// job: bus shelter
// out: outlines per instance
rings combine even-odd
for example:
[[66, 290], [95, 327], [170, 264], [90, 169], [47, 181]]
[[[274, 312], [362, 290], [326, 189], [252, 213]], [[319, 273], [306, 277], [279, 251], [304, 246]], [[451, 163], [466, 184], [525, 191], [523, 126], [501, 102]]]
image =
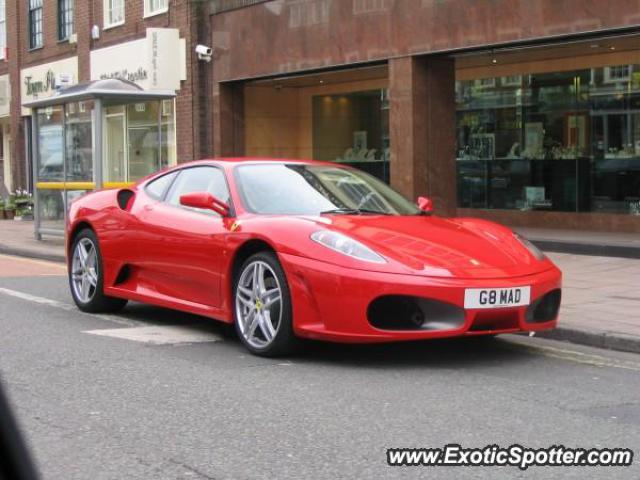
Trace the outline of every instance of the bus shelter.
[[121, 188], [176, 162], [175, 91], [146, 91], [134, 83], [120, 79], [105, 79], [77, 85], [64, 89], [54, 96], [28, 103], [23, 106], [32, 109], [31, 140], [33, 159], [35, 237], [39, 240], [44, 235], [63, 236], [68, 204], [74, 199], [90, 191], [105, 188]]

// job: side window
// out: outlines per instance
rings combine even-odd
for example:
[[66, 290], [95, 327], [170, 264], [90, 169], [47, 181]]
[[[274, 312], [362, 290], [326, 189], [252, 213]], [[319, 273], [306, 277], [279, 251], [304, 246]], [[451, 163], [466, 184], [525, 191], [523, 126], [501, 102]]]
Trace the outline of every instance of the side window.
[[164, 194], [175, 178], [179, 172], [174, 171], [174, 172], [164, 175], [152, 181], [146, 186], [145, 191], [153, 198], [159, 200], [164, 196]]
[[[221, 201], [228, 203], [230, 197], [226, 182], [225, 176], [223, 171], [217, 168], [211, 167], [197, 167], [183, 169], [179, 176], [172, 186], [167, 196], [166, 201], [170, 204], [176, 206], [180, 206], [180, 196], [188, 193], [199, 192], [208, 192]], [[207, 213], [213, 213], [208, 210]]]

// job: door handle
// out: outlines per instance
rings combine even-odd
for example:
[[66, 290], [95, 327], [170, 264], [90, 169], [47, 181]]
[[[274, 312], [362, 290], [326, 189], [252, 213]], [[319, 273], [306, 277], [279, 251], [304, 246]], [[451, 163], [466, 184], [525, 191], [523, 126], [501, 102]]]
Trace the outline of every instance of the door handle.
[[153, 210], [153, 206], [149, 205], [145, 205], [144, 208], [145, 211], [149, 212]]

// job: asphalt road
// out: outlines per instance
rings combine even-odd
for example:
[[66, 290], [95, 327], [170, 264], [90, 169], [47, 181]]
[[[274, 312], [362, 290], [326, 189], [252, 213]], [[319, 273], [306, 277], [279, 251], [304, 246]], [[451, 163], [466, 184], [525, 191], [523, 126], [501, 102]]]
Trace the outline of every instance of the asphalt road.
[[512, 467], [389, 467], [386, 463], [387, 447], [438, 447], [455, 442], [467, 447], [520, 444], [538, 448], [561, 444], [574, 447], [628, 447], [640, 453], [640, 357], [523, 337], [510, 337], [487, 341], [469, 340], [358, 347], [310, 343], [301, 354], [285, 359], [262, 359], [248, 355], [236, 339], [213, 321], [147, 306], [131, 305], [118, 316], [90, 316], [72, 308], [63, 268], [55, 264], [0, 256], [0, 374], [44, 479], [204, 479], [445, 478], [468, 479], [522, 478], [541, 479], [640, 478], [640, 458], [630, 468], [534, 467], [524, 472]]

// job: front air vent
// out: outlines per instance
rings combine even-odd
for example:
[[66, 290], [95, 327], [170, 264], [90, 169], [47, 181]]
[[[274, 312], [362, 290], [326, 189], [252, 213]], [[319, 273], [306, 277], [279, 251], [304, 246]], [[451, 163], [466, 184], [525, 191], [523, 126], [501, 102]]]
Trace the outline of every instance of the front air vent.
[[463, 309], [457, 306], [427, 298], [398, 295], [385, 295], [373, 300], [367, 309], [367, 316], [370, 324], [378, 329], [387, 330], [427, 330], [432, 331], [457, 329], [463, 326], [465, 321], [465, 313]]
[[561, 302], [561, 289], [556, 289], [546, 294], [538, 299], [529, 306], [526, 313], [526, 321], [529, 323], [542, 323], [554, 320], [558, 315]]

